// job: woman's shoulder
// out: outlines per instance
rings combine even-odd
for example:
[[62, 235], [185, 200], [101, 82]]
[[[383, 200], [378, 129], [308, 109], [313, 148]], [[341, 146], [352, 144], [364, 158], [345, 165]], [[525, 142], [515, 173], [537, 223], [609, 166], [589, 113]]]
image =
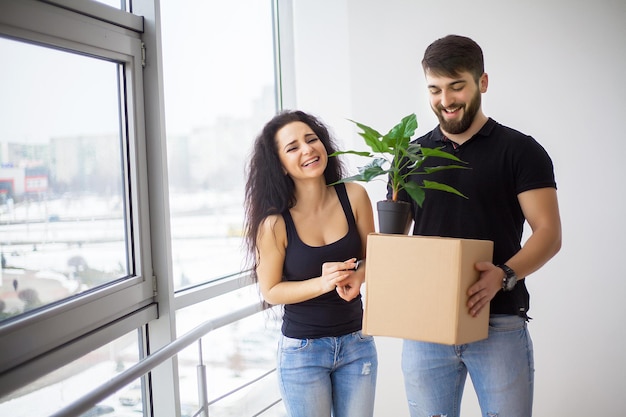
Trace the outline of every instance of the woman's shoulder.
[[352, 182], [348, 182], [350, 183], [345, 183], [346, 189], [347, 195], [348, 193], [348, 198], [352, 201], [360, 201], [365, 200], [369, 201], [369, 197], [367, 191], [364, 186], [358, 183]]
[[277, 227], [285, 229], [285, 222], [282, 214], [271, 214], [264, 218], [261, 222], [259, 229], [262, 231], [273, 230]]
[[277, 242], [284, 242], [286, 245], [286, 226], [284, 218], [281, 214], [273, 214], [264, 218], [261, 223], [259, 228], [259, 232], [258, 239], [261, 240], [271, 239]]
[[362, 216], [370, 217], [372, 214], [372, 204], [367, 191], [363, 185], [356, 183], [346, 183], [346, 189], [349, 201], [356, 219], [358, 220]]

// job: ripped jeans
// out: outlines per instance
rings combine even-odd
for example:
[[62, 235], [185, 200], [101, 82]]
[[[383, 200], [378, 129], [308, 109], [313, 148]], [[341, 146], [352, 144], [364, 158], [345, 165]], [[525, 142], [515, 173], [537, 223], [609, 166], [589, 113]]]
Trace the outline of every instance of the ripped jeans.
[[479, 401], [483, 417], [530, 417], [532, 413], [534, 371], [533, 348], [525, 319], [517, 316], [507, 315], [491, 315], [489, 322], [489, 331], [487, 339], [467, 344], [453, 346], [407, 340], [403, 341], [402, 365], [406, 391], [411, 417], [459, 417], [462, 393], [468, 372]]
[[360, 331], [338, 337], [327, 337], [315, 339], [297, 339], [281, 336], [279, 341], [277, 374], [282, 397], [289, 417], [372, 417], [373, 413], [378, 361], [376, 349], [373, 337], [364, 335]]

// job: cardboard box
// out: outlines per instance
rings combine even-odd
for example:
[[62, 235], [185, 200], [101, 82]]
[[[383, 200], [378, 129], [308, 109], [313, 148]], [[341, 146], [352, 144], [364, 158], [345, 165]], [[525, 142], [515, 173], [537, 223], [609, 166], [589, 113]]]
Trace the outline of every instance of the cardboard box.
[[477, 261], [492, 261], [493, 241], [382, 234], [374, 233], [368, 236], [366, 267], [365, 305], [363, 332], [370, 335], [387, 336], [453, 345], [467, 343], [487, 338], [489, 309], [485, 307], [477, 317], [470, 317], [467, 306], [467, 289], [477, 281], [479, 275], [474, 266]]

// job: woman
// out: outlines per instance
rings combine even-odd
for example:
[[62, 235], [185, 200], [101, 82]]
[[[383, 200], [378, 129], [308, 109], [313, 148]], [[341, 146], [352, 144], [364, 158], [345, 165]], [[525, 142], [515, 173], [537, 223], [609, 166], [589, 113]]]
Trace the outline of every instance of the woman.
[[371, 203], [364, 187], [355, 183], [331, 185], [342, 177], [343, 169], [338, 158], [327, 156], [336, 150], [327, 128], [313, 116], [300, 111], [284, 111], [268, 122], [256, 140], [250, 162], [246, 187], [246, 239], [250, 255], [254, 258], [254, 274], [265, 302], [274, 305], [284, 305], [282, 335], [279, 342], [277, 371], [282, 397], [289, 417], [372, 417], [377, 369], [377, 356], [373, 338], [361, 334], [363, 312], [360, 291], [365, 276], [363, 263], [356, 260], [364, 259], [367, 235], [375, 230]]

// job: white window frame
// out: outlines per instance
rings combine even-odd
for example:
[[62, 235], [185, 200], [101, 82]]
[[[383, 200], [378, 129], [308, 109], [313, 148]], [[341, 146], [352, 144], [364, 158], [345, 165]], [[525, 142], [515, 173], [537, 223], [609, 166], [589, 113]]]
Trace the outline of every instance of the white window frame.
[[[121, 63], [120, 79], [124, 80], [121, 95], [124, 109], [122, 119], [125, 146], [123, 150], [126, 209], [125, 225], [128, 238], [128, 254], [129, 276], [98, 289], [51, 305], [37, 312], [18, 317], [0, 325], [0, 396], [32, 381], [142, 325], [157, 317], [150, 240], [150, 224], [148, 199], [147, 168], [142, 65], [145, 56], [141, 37], [143, 30], [143, 18], [95, 2], [57, 1], [62, 7], [46, 2], [30, 0], [0, 0], [0, 36]], [[105, 16], [105, 20], [93, 18], [97, 15]]]

